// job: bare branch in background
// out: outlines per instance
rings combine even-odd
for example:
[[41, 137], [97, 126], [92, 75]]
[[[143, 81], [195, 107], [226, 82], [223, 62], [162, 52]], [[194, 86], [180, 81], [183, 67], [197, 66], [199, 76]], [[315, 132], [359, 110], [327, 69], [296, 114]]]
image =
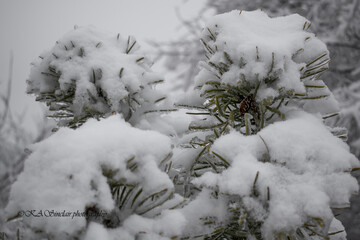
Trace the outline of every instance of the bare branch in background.
[[13, 52], [11, 51], [9, 59], [9, 76], [7, 86], [6, 96], [1, 96], [1, 98], [4, 104], [5, 109], [4, 110], [2, 118], [0, 124], [0, 133], [3, 128], [5, 124], [7, 116], [10, 110], [9, 103], [10, 105], [11, 91], [12, 81], [13, 67], [13, 63], [14, 59], [13, 56]]

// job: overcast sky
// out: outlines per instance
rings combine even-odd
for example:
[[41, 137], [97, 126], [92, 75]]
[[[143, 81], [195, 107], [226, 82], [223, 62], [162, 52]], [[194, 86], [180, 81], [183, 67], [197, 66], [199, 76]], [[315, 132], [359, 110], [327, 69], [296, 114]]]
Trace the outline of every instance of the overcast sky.
[[116, 33], [120, 33], [124, 36], [133, 34], [143, 46], [146, 40], [166, 40], [175, 38], [178, 34], [180, 25], [175, 13], [175, 7], [179, 7], [183, 16], [194, 16], [201, 7], [204, 0], [189, 1], [179, 0], [0, 0], [0, 91], [4, 92], [9, 71], [9, 58], [11, 49], [14, 54], [14, 65], [11, 104], [12, 111], [19, 114], [25, 107], [32, 117], [27, 117], [26, 122], [39, 117], [41, 104], [36, 102], [34, 96], [26, 96], [25, 92], [26, 88], [25, 82], [30, 71], [30, 63], [45, 50], [51, 48], [59, 38], [69, 31], [73, 29], [74, 25], [82, 26], [87, 25], [93, 25], [101, 29]]

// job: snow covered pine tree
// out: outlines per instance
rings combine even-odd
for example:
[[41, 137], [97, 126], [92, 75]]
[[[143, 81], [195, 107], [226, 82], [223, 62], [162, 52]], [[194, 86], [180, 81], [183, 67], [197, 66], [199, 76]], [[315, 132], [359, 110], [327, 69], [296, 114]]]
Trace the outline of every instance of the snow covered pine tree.
[[[9, 204], [6, 209], [10, 222], [21, 218], [24, 224], [22, 233], [26, 239], [155, 239], [346, 239], [341, 223], [334, 218], [332, 208], [348, 207], [349, 197], [358, 192], [358, 184], [349, 172], [359, 168], [360, 164], [342, 140], [347, 132], [343, 129], [329, 129], [322, 121], [338, 112], [337, 102], [320, 77], [328, 67], [329, 55], [325, 44], [307, 31], [311, 24], [298, 14], [270, 19], [263, 11], [246, 12], [237, 10], [210, 18], [203, 31], [202, 43], [207, 52], [207, 61], [201, 63], [201, 70], [195, 80], [198, 89], [187, 94], [187, 99], [177, 105], [197, 110], [189, 114], [195, 117], [187, 132], [181, 130], [177, 123], [188, 118], [179, 115], [182, 111], [169, 113], [176, 115], [176, 121], [159, 114], [172, 107], [165, 96], [152, 86], [161, 82], [160, 77], [151, 71], [148, 59], [139, 49], [134, 39], [99, 32], [92, 28], [79, 28], [69, 33], [35, 64], [30, 75], [28, 92], [36, 94], [37, 100], [46, 102], [61, 126], [67, 126], [76, 130], [63, 127], [45, 141], [31, 146], [31, 153], [26, 161], [24, 170], [12, 187]], [[163, 123], [173, 126], [175, 135], [167, 136], [157, 131], [140, 129], [157, 129]], [[76, 212], [85, 212], [82, 218]]]
[[[200, 217], [209, 228], [203, 236], [209, 239], [342, 239], [346, 237], [340, 222], [333, 217], [332, 208], [348, 208], [350, 195], [358, 192], [358, 182], [348, 173], [359, 167], [359, 162], [354, 155], [350, 154], [348, 146], [340, 139], [346, 138], [346, 130], [341, 128], [331, 129], [323, 125], [323, 120], [337, 114], [338, 104], [320, 76], [328, 68], [329, 53], [324, 43], [307, 31], [311, 23], [297, 14], [284, 17], [270, 18], [261, 10], [252, 12], [234, 11], [216, 16], [207, 23], [203, 31], [201, 41], [206, 51], [206, 61], [200, 64], [201, 70], [195, 79], [197, 91], [201, 97], [193, 101], [186, 100], [180, 105], [199, 110], [191, 114], [206, 116], [203, 120], [193, 122], [188, 129], [196, 131], [183, 138], [183, 143], [191, 139], [187, 149], [174, 156], [174, 167], [182, 167], [185, 181], [181, 184], [189, 185], [183, 195], [190, 198], [200, 192], [195, 201], [206, 201], [210, 198], [217, 202], [216, 212], [204, 212]], [[222, 207], [223, 216], [218, 213]]]
[[[132, 239], [143, 231], [143, 224], [136, 228], [139, 223], [160, 213], [165, 202], [168, 208], [176, 206], [182, 199], [179, 195], [175, 194], [171, 180], [163, 169], [169, 169], [169, 162], [171, 154], [171, 142], [169, 138], [154, 131], [144, 131], [131, 126], [140, 122], [146, 112], [156, 112], [159, 106], [166, 104], [165, 96], [154, 90], [154, 85], [163, 82], [161, 77], [150, 70], [150, 60], [141, 52], [135, 39], [131, 37], [124, 39], [119, 35], [110, 35], [90, 28], [77, 28], [67, 34], [49, 51], [42, 54], [33, 67], [28, 82], [28, 92], [36, 95], [38, 101], [45, 102], [53, 114], [49, 116], [59, 121], [59, 125], [75, 129], [61, 128], [50, 138], [29, 148], [32, 152], [26, 161], [25, 168], [12, 188], [10, 199], [7, 209], [11, 214], [23, 217], [24, 229], [23, 235], [27, 239], [77, 239], [78, 237], [98, 239], [106, 239], [98, 225], [111, 229], [117, 228], [115, 235], [125, 239]], [[163, 213], [159, 225], [171, 215]], [[107, 118], [99, 121], [92, 118]], [[153, 114], [146, 119], [155, 118]], [[97, 235], [92, 236], [94, 230]]]

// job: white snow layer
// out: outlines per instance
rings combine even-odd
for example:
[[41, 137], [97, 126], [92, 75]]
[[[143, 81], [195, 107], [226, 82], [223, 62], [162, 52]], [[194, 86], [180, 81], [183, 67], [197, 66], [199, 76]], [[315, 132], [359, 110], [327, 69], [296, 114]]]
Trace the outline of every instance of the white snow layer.
[[[331, 208], [337, 208], [348, 207], [350, 195], [358, 193], [358, 182], [348, 173], [354, 168], [360, 166], [359, 162], [355, 156], [350, 153], [347, 145], [338, 138], [332, 135], [319, 119], [307, 113], [295, 111], [287, 114], [287, 120], [270, 125], [254, 136], [245, 136], [235, 131], [216, 140], [211, 150], [219, 154], [231, 163], [230, 167], [220, 174], [209, 172], [194, 181], [195, 185], [214, 188], [218, 186], [221, 193], [234, 194], [241, 196], [246, 207], [249, 211], [258, 211], [260, 218], [264, 217], [263, 234], [268, 237], [277, 232], [288, 232], [302, 226], [308, 218], [322, 218], [329, 224], [333, 218]], [[261, 205], [254, 203], [255, 199], [251, 197], [254, 180], [258, 171], [259, 173], [256, 188], [260, 195], [260, 202], [267, 202], [267, 186], [270, 191], [270, 196], [268, 213]]]
[[[202, 219], [214, 216], [219, 222], [226, 220], [228, 208], [226, 200], [212, 197], [212, 190], [217, 187], [221, 193], [240, 196], [245, 208], [263, 223], [262, 232], [265, 239], [272, 239], [274, 233], [293, 231], [312, 218], [323, 218], [329, 229], [332, 220], [334, 229], [339, 229], [338, 223], [334, 223], [331, 208], [345, 207], [349, 206], [349, 196], [358, 192], [358, 183], [348, 172], [360, 166], [359, 161], [350, 153], [347, 145], [329, 132], [317, 115], [291, 109], [286, 115], [286, 120], [268, 125], [256, 135], [245, 136], [235, 130], [217, 139], [211, 149], [226, 159], [232, 165], [221, 173], [208, 172], [192, 182], [203, 190], [180, 209], [164, 210], [152, 218], [128, 211], [121, 214], [121, 224], [116, 228], [108, 228], [96, 222], [87, 223], [85, 218], [37, 217], [24, 217], [25, 224], [55, 235], [64, 233], [73, 234], [82, 232], [85, 239], [160, 239], [166, 239], [208, 233], [213, 229], [204, 225]], [[49, 138], [31, 147], [32, 153], [25, 162], [24, 170], [12, 187], [9, 204], [6, 209], [9, 217], [21, 210], [85, 211], [87, 206], [95, 206], [108, 212], [114, 209], [115, 204], [102, 168], [119, 169], [113, 179], [131, 184], [139, 184], [145, 196], [166, 188], [173, 190], [174, 186], [168, 175], [159, 169], [160, 162], [172, 151], [171, 139], [155, 131], [137, 129], [126, 123], [122, 117], [116, 115], [100, 121], [90, 120], [76, 130], [62, 128]], [[44, 59], [35, 64], [30, 76], [29, 91], [39, 95], [59, 89], [65, 92], [76, 78], [76, 92], [72, 110], [81, 112], [84, 106], [96, 108], [100, 111], [116, 111], [128, 115], [121, 109], [129, 104], [121, 101], [136, 92], [139, 101], [153, 106], [155, 94], [145, 90], [159, 77], [148, 70], [147, 58], [139, 60], [143, 55], [137, 55], [136, 44], [131, 51], [135, 54], [124, 54], [130, 48], [126, 40], [95, 31], [91, 28], [79, 28], [66, 35], [50, 52], [44, 53]], [[257, 97], [261, 100], [279, 95], [280, 88], [297, 93], [305, 93], [304, 81], [309, 81], [300, 79], [300, 69], [313, 59], [328, 52], [325, 45], [312, 34], [302, 30], [310, 23], [298, 15], [270, 18], [262, 11], [244, 12], [235, 11], [216, 16], [207, 24], [203, 34], [216, 33], [216, 41], [207, 38], [208, 44], [221, 50], [211, 56], [211, 61], [218, 62], [225, 61], [223, 51], [227, 52], [234, 63], [221, 79], [222, 83], [237, 86], [242, 75], [246, 76], [246, 81], [255, 86], [257, 80], [264, 80], [271, 67], [273, 53], [277, 81], [259, 89]], [[180, 116], [184, 113], [180, 111], [161, 119], [147, 116], [133, 125], [145, 129], [154, 129], [176, 137], [182, 135], [190, 118]], [[196, 156], [196, 152], [176, 149], [178, 158], [174, 165], [187, 167]], [[197, 77], [197, 86], [214, 79], [213, 70], [206, 66]], [[99, 86], [106, 93], [107, 105], [100, 101], [96, 103], [90, 101], [89, 91], [94, 97]], [[318, 113], [322, 108], [329, 112], [334, 110], [312, 105], [308, 102], [303, 107], [306, 111]], [[101, 79], [95, 83], [91, 81], [92, 69], [101, 69]], [[41, 71], [47, 71], [49, 66], [60, 76], [58, 82]], [[183, 199], [175, 194], [174, 198], [164, 204], [169, 208]], [[128, 161], [133, 157], [138, 166], [135, 172], [129, 169]], [[257, 198], [251, 196], [254, 189], [260, 194]], [[310, 83], [323, 85], [322, 81], [317, 80]], [[253, 181], [259, 172], [255, 187]], [[131, 37], [130, 47], [134, 41]]]
[[[165, 188], [172, 189], [173, 185], [167, 174], [161, 171], [158, 166], [171, 150], [171, 144], [169, 138], [157, 132], [140, 130], [132, 127], [118, 115], [100, 121], [90, 120], [77, 130], [62, 128], [48, 139], [31, 147], [32, 153], [25, 162], [24, 170], [11, 188], [10, 202], [6, 209], [9, 215], [14, 215], [21, 210], [54, 210], [59, 212], [66, 211], [74, 212], [79, 211], [84, 213], [86, 206], [95, 206], [108, 212], [114, 208], [114, 201], [106, 178], [102, 173], [102, 167], [119, 170], [114, 178], [122, 181], [126, 180], [126, 184], [137, 184], [141, 186], [145, 196], [159, 191]], [[85, 228], [87, 220], [83, 217], [76, 217], [72, 218], [66, 217], [24, 217], [25, 223], [36, 229], [42, 229], [49, 233], [67, 233], [72, 234]], [[127, 161], [133, 157], [136, 158], [132, 161], [137, 163], [137, 171], [131, 171], [127, 166]]]
[[[135, 110], [147, 103], [153, 105], [155, 101], [162, 97], [156, 92], [152, 90], [154, 85], [159, 81], [163, 81], [162, 76], [151, 71], [152, 61], [139, 49], [139, 45], [133, 37], [124, 38], [120, 35], [114, 35], [104, 32], [99, 31], [92, 27], [79, 27], [68, 33], [63, 37], [57, 41], [56, 45], [49, 51], [43, 53], [33, 64], [29, 78], [27, 92], [33, 93], [40, 98], [45, 96], [50, 93], [54, 93], [59, 99], [70, 94], [75, 88], [75, 95], [70, 107], [76, 116], [81, 116], [86, 108], [105, 114], [113, 112], [121, 112], [126, 118], [131, 110]], [[58, 108], [62, 106], [50, 106], [50, 108]], [[133, 98], [135, 102], [130, 102]]]
[[[266, 13], [259, 10], [255, 11], [243, 11], [235, 10], [230, 12], [217, 15], [208, 21], [202, 33], [202, 39], [205, 43], [209, 58], [207, 62], [199, 63], [202, 69], [196, 78], [196, 86], [201, 87], [203, 93], [211, 86], [204, 84], [209, 81], [216, 81], [228, 85], [239, 87], [250, 85], [254, 88], [258, 82], [262, 82], [256, 96], [257, 101], [277, 98], [281, 93], [305, 95], [309, 93], [303, 82], [308, 80], [307, 85], [319, 85], [309, 74], [318, 71], [313, 67], [321, 67], [318, 69], [324, 69], [328, 67], [329, 55], [326, 45], [313, 34], [307, 31], [311, 23], [303, 17], [297, 14], [282, 17], [270, 18]], [[338, 111], [338, 105], [325, 86], [325, 94], [330, 94], [324, 99], [317, 99], [304, 104], [304, 109], [311, 109], [314, 105], [321, 113], [326, 114]], [[222, 74], [217, 74], [217, 68], [212, 63], [216, 64], [221, 67], [226, 63], [230, 67]], [[323, 57], [314, 62], [319, 56]], [[217, 76], [212, 73], [216, 72]]]

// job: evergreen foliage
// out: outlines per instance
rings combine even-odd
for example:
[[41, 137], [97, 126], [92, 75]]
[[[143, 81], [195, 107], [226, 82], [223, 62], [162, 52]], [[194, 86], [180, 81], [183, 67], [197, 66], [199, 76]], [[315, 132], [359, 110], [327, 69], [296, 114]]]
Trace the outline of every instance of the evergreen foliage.
[[[244, 135], [258, 135], [268, 152], [257, 161], [270, 162], [269, 149], [265, 140], [258, 133], [268, 125], [278, 121], [286, 120], [285, 112], [292, 108], [302, 108], [308, 112], [320, 111], [325, 119], [338, 115], [338, 109], [331, 93], [325, 84], [320, 78], [327, 69], [330, 61], [329, 51], [316, 41], [308, 41], [317, 37], [313, 34], [309, 34], [310, 22], [305, 21], [302, 26], [294, 26], [295, 30], [301, 27], [304, 32], [303, 47], [291, 52], [291, 61], [299, 65], [298, 76], [286, 75], [286, 77], [292, 77], [291, 81], [300, 81], [305, 87], [305, 92], [297, 92], [295, 88], [289, 88], [280, 83], [287, 70], [289, 63], [281, 63], [287, 56], [272, 52], [270, 58], [263, 58], [261, 46], [252, 45], [254, 53], [249, 55], [246, 51], [248, 46], [243, 45], [245, 52], [241, 52], [241, 38], [231, 43], [222, 40], [227, 32], [219, 26], [222, 24], [220, 17], [217, 24], [216, 20], [204, 28], [201, 42], [206, 53], [206, 61], [201, 63], [201, 70], [196, 79], [196, 88], [204, 102], [200, 106], [178, 105], [192, 109], [196, 108], [197, 112], [191, 112], [187, 114], [204, 115], [204, 119], [190, 123], [189, 130], [200, 131], [187, 145], [196, 149], [200, 148], [189, 169], [190, 176], [184, 184], [197, 191], [202, 190], [192, 185], [193, 180], [208, 172], [219, 174], [225, 170], [231, 165], [229, 160], [212, 150], [212, 144], [223, 135], [236, 131]], [[231, 195], [216, 188], [213, 190], [213, 196], [227, 202], [228, 214], [226, 221], [205, 221], [205, 225], [213, 225], [215, 230], [210, 234], [203, 235], [205, 239], [268, 239], [261, 231], [263, 221], [257, 219], [255, 212], [242, 203], [243, 199], [240, 195]], [[274, 233], [273, 239], [327, 239], [337, 233], [326, 233], [327, 226], [322, 218], [310, 217], [303, 226], [288, 232], [280, 232]], [[260, 199], [257, 187], [258, 171], [254, 178], [251, 197], [258, 207], [269, 213], [270, 190], [267, 186], [267, 200]], [[245, 75], [241, 70], [246, 69], [246, 64], [255, 69], [253, 62], [262, 64], [264, 69], [252, 71]], [[337, 137], [346, 140], [346, 129], [342, 128], [329, 129]], [[275, 97], [263, 95], [258, 96], [259, 89], [272, 89], [276, 92]], [[240, 74], [234, 76], [226, 73], [232, 72], [235, 68], [240, 68]], [[236, 45], [240, 46], [240, 52], [235, 53]], [[193, 191], [184, 196], [192, 197]], [[266, 74], [259, 77], [264, 70]], [[241, 16], [242, 10], [237, 14]], [[218, 40], [219, 35], [223, 38]], [[270, 35], [268, 41], [272, 40]], [[202, 136], [204, 140], [198, 137]]]
[[[65, 125], [71, 128], [76, 128], [82, 125], [87, 119], [104, 117], [116, 113], [121, 113], [128, 122], [138, 109], [142, 108], [138, 115], [144, 112], [149, 101], [152, 106], [164, 100], [165, 96], [153, 91], [154, 85], [163, 82], [160, 75], [155, 74], [150, 70], [151, 62], [139, 49], [137, 41], [131, 36], [125, 39], [119, 34], [111, 37], [92, 28], [76, 28], [60, 39], [50, 51], [46, 52], [34, 63], [28, 82], [27, 93], [36, 95], [36, 101], [45, 102], [52, 114], [47, 116], [57, 120], [61, 126]], [[110, 64], [104, 64], [103, 59]], [[84, 34], [90, 38], [83, 38]]]
[[[259, 10], [254, 12], [234, 11], [216, 16], [205, 25], [201, 40], [206, 53], [206, 61], [199, 64], [201, 69], [195, 80], [196, 90], [190, 92], [197, 101], [176, 106], [198, 110], [188, 114], [195, 116], [186, 133], [171, 138], [157, 132], [139, 129], [144, 120], [157, 121], [144, 115], [151, 112], [160, 119], [162, 114], [175, 111], [162, 104], [167, 97], [152, 86], [164, 81], [150, 69], [151, 63], [139, 50], [134, 38], [123, 39], [119, 36], [107, 36], [91, 28], [77, 28], [62, 39], [34, 65], [28, 83], [28, 93], [35, 94], [37, 101], [45, 102], [62, 128], [49, 139], [32, 147], [27, 166], [13, 187], [7, 211], [11, 214], [7, 220], [21, 219], [33, 238], [62, 239], [88, 239], [90, 234], [97, 230], [109, 239], [222, 239], [277, 240], [288, 239], [307, 240], [328, 239], [344, 232], [338, 225], [333, 232], [330, 227], [336, 222], [330, 207], [347, 207], [349, 195], [358, 192], [357, 183], [348, 172], [358, 169], [359, 163], [342, 141], [347, 136], [344, 129], [327, 129], [321, 120], [337, 115], [338, 107], [331, 93], [320, 78], [328, 68], [330, 57], [325, 44], [308, 31], [311, 23], [297, 14], [280, 18], [271, 18]], [[57, 219], [52, 220], [23, 218], [17, 211], [24, 207], [82, 208], [88, 216], [71, 223]], [[88, 217], [106, 211], [106, 215], [99, 218]], [[33, 192], [23, 192], [24, 188], [31, 188]], [[56, 196], [63, 189], [63, 195]], [[48, 178], [44, 184], [42, 177]]]

